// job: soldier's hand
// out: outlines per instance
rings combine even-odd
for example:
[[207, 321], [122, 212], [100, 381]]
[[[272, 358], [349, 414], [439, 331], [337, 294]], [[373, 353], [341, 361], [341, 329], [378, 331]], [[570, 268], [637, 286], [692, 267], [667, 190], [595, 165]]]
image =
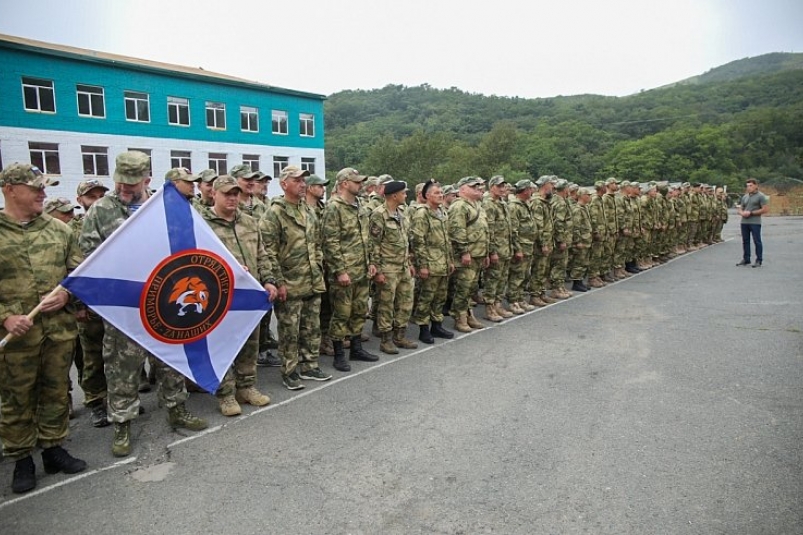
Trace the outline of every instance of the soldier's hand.
[[416, 276], [416, 271], [415, 267], [411, 265], [409, 269], [410, 275], [411, 277], [415, 278]]
[[345, 286], [349, 286], [351, 283], [350, 277], [346, 272], [342, 273], [337, 276], [337, 280], [338, 284], [345, 287]]
[[59, 310], [65, 306], [69, 300], [69, 294], [65, 291], [59, 291], [52, 295], [49, 295], [42, 300], [40, 310], [44, 313], [53, 312]]
[[550, 247], [545, 245], [546, 246], [542, 246], [541, 250], [543, 255], [547, 255], [551, 254], [551, 249]]
[[522, 252], [516, 252], [513, 257], [513, 261], [514, 263], [518, 263], [522, 261], [524, 256]]
[[[270, 283], [266, 283], [263, 287], [268, 292], [269, 300], [270, 302], [274, 302], [276, 298], [279, 293], [276, 286]], [[286, 288], [284, 285], [283, 287], [281, 287], [285, 289], [285, 297], [286, 295]], [[281, 299], [282, 301], [285, 299]]]
[[461, 264], [464, 266], [469, 266], [471, 263], [471, 257], [469, 253], [464, 253], [461, 257]]
[[449, 269], [448, 271], [449, 275], [452, 275], [454, 273], [455, 269], [454, 263], [449, 265]]
[[11, 334], [17, 337], [21, 337], [29, 331], [33, 324], [25, 315], [14, 315], [8, 317], [3, 323], [4, 328]]
[[561, 242], [560, 241], [559, 246], [560, 251], [564, 251], [567, 249], [567, 245], [565, 242]]
[[368, 268], [368, 278], [371, 279], [376, 275], [377, 271], [378, 271], [376, 266], [372, 264], [370, 264]]
[[418, 271], [418, 276], [419, 278], [424, 280], [428, 279], [429, 275], [429, 271], [428, 268], [420, 268]]
[[383, 285], [387, 282], [386, 277], [383, 273], [377, 273], [373, 278], [374, 282], [379, 285]]
[[490, 263], [490, 258], [487, 256], [483, 258], [482, 265], [483, 268], [488, 268], [491, 262]]
[[498, 254], [496, 253], [492, 253], [489, 258], [491, 266], [492, 265], [494, 265], [498, 264], [499, 260]]

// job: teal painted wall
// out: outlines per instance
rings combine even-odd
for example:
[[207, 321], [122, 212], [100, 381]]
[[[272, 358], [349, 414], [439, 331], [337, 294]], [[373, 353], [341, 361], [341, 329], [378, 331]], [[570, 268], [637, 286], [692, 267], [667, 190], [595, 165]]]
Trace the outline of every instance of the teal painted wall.
[[[323, 100], [278, 93], [202, 80], [197, 80], [92, 62], [25, 51], [0, 46], [0, 126], [120, 135], [142, 136], [203, 141], [324, 149]], [[22, 75], [54, 81], [56, 114], [29, 112], [24, 109], [21, 81]], [[106, 119], [78, 116], [76, 83], [104, 87]], [[150, 98], [150, 123], [131, 122], [125, 119], [124, 92], [129, 90], [148, 93]], [[167, 96], [188, 98], [190, 108], [190, 127], [168, 125]], [[221, 102], [226, 104], [226, 131], [206, 128], [205, 105], [206, 101]], [[259, 111], [259, 133], [243, 132], [240, 128], [240, 106], [256, 107]], [[271, 132], [271, 110], [287, 111], [288, 118], [288, 135], [276, 135]], [[299, 136], [299, 113], [312, 114], [315, 118], [315, 137]]]

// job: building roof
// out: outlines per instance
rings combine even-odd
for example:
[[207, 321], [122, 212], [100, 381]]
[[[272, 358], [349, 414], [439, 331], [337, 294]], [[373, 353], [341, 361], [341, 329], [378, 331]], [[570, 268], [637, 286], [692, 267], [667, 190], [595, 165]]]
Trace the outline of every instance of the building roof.
[[182, 77], [205, 80], [209, 82], [239, 86], [276, 93], [300, 97], [322, 100], [327, 98], [323, 95], [283, 88], [237, 77], [205, 70], [201, 67], [196, 68], [131, 57], [75, 47], [45, 42], [0, 33], [0, 47], [4, 47], [32, 51], [43, 54], [111, 65], [121, 65], [129, 69], [166, 74]]

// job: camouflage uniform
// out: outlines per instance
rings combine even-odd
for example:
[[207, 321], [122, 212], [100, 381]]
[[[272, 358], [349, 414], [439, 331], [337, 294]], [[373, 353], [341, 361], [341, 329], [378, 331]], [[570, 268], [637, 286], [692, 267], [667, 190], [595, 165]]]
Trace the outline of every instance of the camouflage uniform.
[[568, 267], [569, 277], [575, 281], [580, 281], [588, 275], [589, 265], [589, 256], [593, 240], [593, 230], [590, 211], [588, 204], [575, 203], [572, 207], [572, 250], [571, 262]]
[[321, 295], [325, 290], [320, 243], [320, 224], [314, 212], [303, 199], [297, 204], [289, 203], [283, 196], [273, 200], [263, 220], [262, 233], [267, 251], [277, 268], [277, 287], [287, 287], [287, 299], [275, 305], [278, 324], [279, 351], [282, 357], [281, 374], [286, 377], [295, 374], [297, 366], [302, 373], [318, 368], [318, 354], [321, 338], [320, 318], [321, 308]]
[[[554, 246], [550, 259], [550, 285], [553, 289], [558, 291], [558, 295], [565, 294], [565, 278], [567, 274], [567, 270], [569, 253], [572, 243], [572, 216], [570, 206], [567, 200], [559, 195], [553, 195], [551, 204], [552, 210]], [[560, 244], [565, 244], [565, 250], [560, 249]]]
[[444, 317], [442, 310], [446, 300], [449, 281], [449, 273], [453, 255], [448, 233], [447, 217], [442, 208], [434, 210], [428, 208], [414, 210], [411, 223], [411, 249], [417, 274], [424, 268], [430, 273], [426, 279], [418, 278], [418, 297], [412, 317], [413, 322], [419, 326], [426, 325], [430, 322], [439, 323], [443, 321]]
[[[454, 256], [455, 271], [453, 276], [455, 280], [455, 292], [452, 304], [451, 315], [456, 318], [462, 313], [468, 313], [470, 308], [470, 296], [476, 290], [483, 261], [488, 255], [489, 236], [487, 220], [480, 204], [459, 197], [449, 208], [447, 217], [450, 238]], [[467, 266], [462, 265], [461, 256], [467, 252], [471, 255], [471, 263]]]
[[509, 204], [508, 208], [512, 233], [512, 247], [514, 254], [522, 254], [521, 259], [510, 264], [510, 270], [507, 288], [507, 299], [510, 304], [525, 302], [525, 285], [529, 277], [539, 232], [536, 219], [533, 214], [532, 204], [515, 197]]
[[[68, 433], [68, 379], [77, 331], [75, 319], [72, 313], [63, 308], [58, 311], [36, 315], [30, 330], [24, 336], [12, 338], [0, 354], [0, 397], [1, 401], [0, 432], [5, 456], [13, 460], [28, 457], [37, 445], [47, 448], [60, 445]], [[27, 314], [40, 303], [82, 259], [73, 234], [67, 225], [43, 213], [23, 225], [0, 211], [0, 340], [8, 334], [2, 323], [11, 316]]]
[[484, 272], [483, 278], [484, 284], [484, 291], [486, 303], [493, 304], [497, 302], [501, 302], [505, 295], [510, 268], [510, 263], [513, 252], [512, 247], [512, 241], [511, 222], [506, 201], [502, 199], [497, 200], [490, 195], [483, 200], [482, 206], [487, 219], [489, 238], [489, 256], [497, 255], [498, 259], [496, 263], [491, 262]]
[[[537, 239], [534, 245], [533, 260], [528, 288], [531, 294], [535, 296], [545, 294], [550, 265], [550, 254], [554, 244], [552, 211], [549, 200], [539, 195], [532, 202], [532, 212], [537, 230]], [[550, 252], [544, 252], [545, 246]]]

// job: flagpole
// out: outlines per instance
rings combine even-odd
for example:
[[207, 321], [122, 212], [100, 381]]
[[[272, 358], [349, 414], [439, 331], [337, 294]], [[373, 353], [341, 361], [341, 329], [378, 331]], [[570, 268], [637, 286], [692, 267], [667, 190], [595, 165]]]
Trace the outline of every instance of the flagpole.
[[[26, 316], [31, 321], [37, 316], [41, 309], [42, 303], [47, 299], [53, 296], [60, 291], [67, 291], [59, 284]], [[7, 344], [14, 336], [13, 334], [9, 333], [0, 341], [0, 349], [4, 348]]]

